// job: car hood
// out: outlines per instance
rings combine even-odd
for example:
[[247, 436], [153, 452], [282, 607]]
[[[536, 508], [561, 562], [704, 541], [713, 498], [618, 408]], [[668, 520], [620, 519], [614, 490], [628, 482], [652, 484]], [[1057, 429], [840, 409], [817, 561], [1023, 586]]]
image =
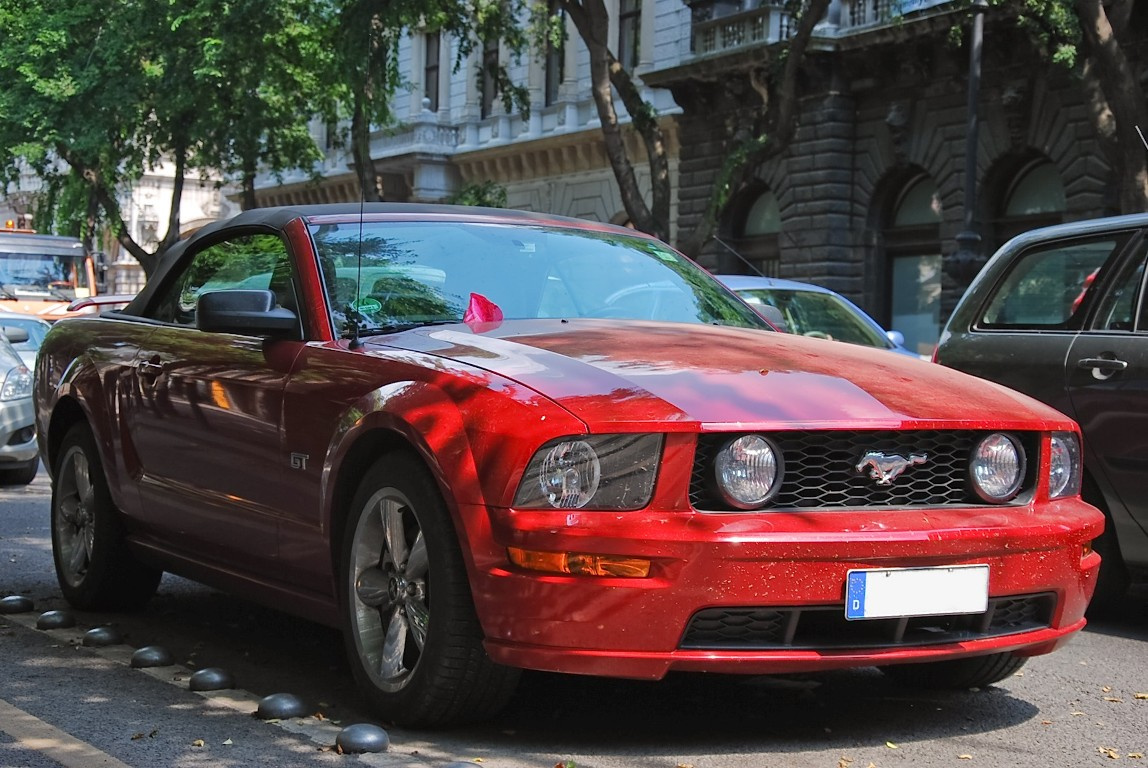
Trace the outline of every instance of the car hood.
[[770, 332], [713, 326], [581, 319], [520, 321], [427, 328], [375, 340], [375, 344], [448, 357], [517, 382], [549, 398], [591, 426], [613, 424], [617, 428], [659, 422], [663, 429], [694, 429], [700, 425], [785, 426], [789, 428], [839, 428], [844, 424], [874, 429], [947, 427], [986, 428], [1033, 427], [1032, 419], [1063, 425], [1068, 420], [1060, 413], [1020, 393], [929, 362], [853, 345]]

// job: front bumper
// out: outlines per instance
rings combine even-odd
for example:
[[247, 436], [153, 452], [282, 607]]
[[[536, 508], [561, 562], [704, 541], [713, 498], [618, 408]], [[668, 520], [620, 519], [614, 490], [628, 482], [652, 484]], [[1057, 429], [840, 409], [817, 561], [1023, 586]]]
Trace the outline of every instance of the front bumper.
[[[489, 547], [473, 548], [476, 604], [491, 658], [508, 666], [608, 676], [659, 679], [671, 670], [758, 674], [781, 673], [945, 659], [1000, 652], [1034, 655], [1050, 652], [1082, 627], [1101, 561], [1089, 545], [1103, 530], [1102, 514], [1076, 498], [1037, 507], [850, 510], [796, 513], [706, 514], [688, 511], [624, 513], [463, 509], [465, 520], [481, 515], [491, 522]], [[843, 621], [846, 574], [850, 569], [966, 565], [989, 565], [989, 596], [1045, 606], [1022, 621], [1003, 627], [986, 617], [955, 617], [949, 634], [930, 629], [943, 621], [922, 622], [906, 631], [875, 632], [873, 621]], [[526, 571], [507, 564], [505, 546], [552, 552], [598, 553], [650, 559], [653, 564], [648, 578], [581, 577]], [[734, 641], [698, 639], [696, 618], [728, 614], [735, 623], [748, 612], [780, 614], [782, 619], [819, 614], [823, 631], [774, 635], [736, 634]]]
[[28, 397], [10, 401], [0, 402], [0, 467], [11, 464], [24, 464], [36, 458], [38, 451], [34, 430], [35, 413], [32, 399]]

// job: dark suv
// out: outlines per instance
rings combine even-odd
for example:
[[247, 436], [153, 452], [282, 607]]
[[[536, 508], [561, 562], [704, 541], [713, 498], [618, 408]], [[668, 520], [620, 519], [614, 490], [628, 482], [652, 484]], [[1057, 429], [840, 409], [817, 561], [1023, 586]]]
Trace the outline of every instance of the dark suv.
[[935, 355], [936, 362], [1003, 384], [1042, 400], [1077, 420], [1083, 431], [1085, 469], [1084, 498], [1104, 510], [1109, 522], [1105, 536], [1095, 544], [1104, 559], [1096, 601], [1111, 603], [1121, 594], [1132, 576], [1148, 567], [1148, 291], [1145, 264], [1148, 253], [1148, 213], [1063, 224], [1032, 231], [1010, 240], [992, 257], [964, 294], [942, 333]]

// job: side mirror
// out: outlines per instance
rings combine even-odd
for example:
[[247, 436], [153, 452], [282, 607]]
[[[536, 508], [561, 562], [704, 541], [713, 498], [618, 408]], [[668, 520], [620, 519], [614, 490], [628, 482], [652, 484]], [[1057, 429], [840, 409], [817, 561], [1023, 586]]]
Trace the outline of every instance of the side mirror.
[[204, 293], [197, 300], [196, 327], [204, 331], [254, 336], [280, 336], [295, 333], [298, 328], [298, 319], [294, 311], [276, 306], [275, 292], [268, 290], [224, 290]]
[[26, 329], [14, 326], [3, 326], [1, 329], [4, 337], [12, 344], [27, 342], [30, 337]]
[[897, 346], [903, 347], [905, 343], [905, 338], [902, 332], [894, 330], [890, 330], [886, 332], [886, 334], [889, 340]]

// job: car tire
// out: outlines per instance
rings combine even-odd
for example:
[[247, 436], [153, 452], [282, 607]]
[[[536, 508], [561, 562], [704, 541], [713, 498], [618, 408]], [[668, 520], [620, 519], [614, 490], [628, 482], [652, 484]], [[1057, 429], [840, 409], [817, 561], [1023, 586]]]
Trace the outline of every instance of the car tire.
[[154, 594], [162, 576], [161, 570], [140, 563], [127, 547], [121, 514], [113, 504], [101, 460], [90, 427], [82, 423], [71, 427], [62, 441], [53, 474], [51, 510], [51, 527], [53, 556], [59, 585], [64, 596], [71, 605], [82, 610], [134, 610], [143, 607]]
[[945, 661], [885, 666], [880, 670], [894, 680], [904, 685], [917, 688], [957, 690], [989, 686], [1013, 675], [1026, 663], [1028, 657], [1019, 657], [1007, 652]]
[[486, 655], [458, 539], [434, 479], [418, 459], [407, 453], [392, 453], [380, 459], [367, 471], [353, 500], [343, 537], [340, 565], [340, 586], [346, 650], [354, 677], [382, 719], [409, 727], [436, 727], [486, 719], [501, 709], [513, 694], [521, 671], [496, 664]]
[[16, 468], [5, 468], [0, 471], [0, 486], [21, 486], [30, 484], [37, 475], [39, 468], [39, 459], [38, 457], [25, 464]]

